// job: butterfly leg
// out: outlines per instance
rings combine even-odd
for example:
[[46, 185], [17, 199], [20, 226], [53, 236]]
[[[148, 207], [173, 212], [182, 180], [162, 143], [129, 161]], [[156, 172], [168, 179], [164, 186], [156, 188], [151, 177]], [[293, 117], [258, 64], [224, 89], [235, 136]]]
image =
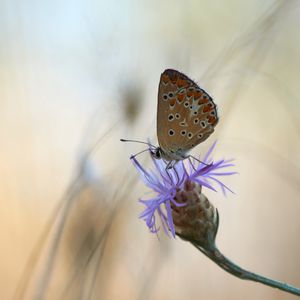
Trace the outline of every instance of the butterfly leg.
[[169, 161], [166, 166], [165, 170], [171, 182], [173, 182], [173, 180], [171, 174], [170, 175], [169, 170], [173, 169], [176, 176], [177, 182], [178, 184], [179, 180], [179, 176], [177, 171], [175, 167], [175, 166], [177, 162], [178, 161], [173, 160], [171, 161]]
[[188, 159], [190, 164], [195, 172], [197, 171], [191, 159], [192, 156], [190, 155], [189, 154]]
[[[172, 167], [172, 161], [168, 161], [166, 165], [165, 170], [170, 180], [170, 182], [172, 182], [172, 178], [168, 170], [170, 170]], [[167, 161], [165, 160], [164, 160], [165, 162]]]
[[174, 164], [174, 161], [172, 160], [168, 162], [166, 166], [166, 170], [173, 168]]
[[174, 163], [173, 168], [173, 169], [176, 175], [177, 183], [178, 184], [179, 184], [179, 180], [180, 181], [178, 173], [176, 169], [176, 165]]
[[[199, 162], [200, 163], [204, 165], [208, 166], [212, 165], [212, 163], [208, 164], [202, 161], [191, 155], [188, 155], [187, 158], [189, 158], [189, 162], [191, 163], [190, 157], [191, 158], [192, 158]], [[193, 164], [192, 165], [193, 167]]]
[[171, 182], [173, 182], [171, 174], [169, 172], [170, 169], [168, 169], [166, 168], [165, 170], [170, 181]]

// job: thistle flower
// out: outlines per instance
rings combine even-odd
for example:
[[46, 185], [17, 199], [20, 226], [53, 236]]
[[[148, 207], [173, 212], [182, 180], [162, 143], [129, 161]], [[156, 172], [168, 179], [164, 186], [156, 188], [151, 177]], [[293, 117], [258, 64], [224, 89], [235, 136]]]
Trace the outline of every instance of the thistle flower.
[[[178, 208], [186, 206], [187, 202], [183, 200], [182, 193], [186, 191], [188, 186], [192, 185], [188, 183], [194, 183], [195, 193], [200, 192], [202, 186], [215, 191], [219, 189], [226, 195], [226, 191], [233, 192], [218, 178], [225, 176], [236, 174], [236, 172], [224, 170], [233, 166], [232, 161], [223, 159], [214, 161], [211, 156], [216, 144], [216, 141], [210, 148], [204, 157], [201, 162], [194, 159], [189, 159], [177, 162], [173, 168], [169, 169], [166, 168], [167, 164], [164, 160], [158, 160], [152, 157], [150, 152], [153, 168], [148, 170], [141, 165], [135, 156], [130, 157], [139, 174], [144, 184], [154, 191], [155, 195], [154, 197], [146, 200], [142, 199], [138, 200], [146, 207], [139, 217], [144, 220], [151, 233], [157, 233], [160, 228], [157, 224], [156, 218], [159, 217], [162, 226], [164, 231], [168, 236], [170, 231], [172, 236], [175, 237], [175, 232], [182, 231], [179, 227], [182, 220], [182, 209], [178, 215]], [[181, 219], [177, 219], [174, 227], [173, 216], [180, 216]]]
[[151, 154], [151, 148], [149, 150], [154, 168], [147, 170], [138, 162], [135, 156], [130, 157], [134, 165], [139, 172], [142, 180], [149, 187], [156, 193], [155, 197], [147, 200], [140, 200], [146, 207], [139, 217], [145, 221], [151, 232], [156, 233], [160, 230], [156, 223], [156, 216], [159, 217], [164, 230], [168, 236], [170, 231], [174, 238], [176, 233], [180, 238], [189, 242], [210, 259], [227, 272], [243, 280], [249, 280], [282, 290], [292, 294], [300, 296], [300, 289], [291, 285], [265, 277], [260, 275], [246, 270], [235, 264], [225, 256], [222, 253], [216, 246], [215, 241], [219, 223], [219, 215], [217, 211], [202, 192], [202, 186], [215, 191], [220, 188], [225, 195], [227, 191], [233, 192], [224, 184], [220, 181], [219, 177], [236, 174], [236, 172], [223, 170], [234, 165], [230, 162], [233, 160], [222, 160], [212, 161], [211, 155], [216, 143], [214, 143], [206, 154], [202, 162], [186, 160], [186, 162], [180, 161], [171, 169], [167, 169], [167, 163], [162, 160], [155, 159]]

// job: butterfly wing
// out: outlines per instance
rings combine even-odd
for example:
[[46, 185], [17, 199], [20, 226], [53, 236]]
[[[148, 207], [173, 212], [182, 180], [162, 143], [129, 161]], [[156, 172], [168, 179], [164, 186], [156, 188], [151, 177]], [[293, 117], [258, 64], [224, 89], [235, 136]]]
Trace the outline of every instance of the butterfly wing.
[[216, 106], [211, 97], [194, 82], [185, 75], [175, 70], [167, 69], [162, 74], [160, 79], [158, 95], [157, 118], [157, 134], [160, 147], [169, 159], [179, 160], [185, 157], [185, 153], [208, 138], [213, 131], [218, 121], [218, 116]]

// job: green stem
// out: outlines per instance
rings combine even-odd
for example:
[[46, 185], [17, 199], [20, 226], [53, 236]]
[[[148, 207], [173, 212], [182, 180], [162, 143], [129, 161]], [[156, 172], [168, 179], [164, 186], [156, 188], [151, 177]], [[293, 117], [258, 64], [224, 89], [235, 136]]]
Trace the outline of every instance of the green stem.
[[204, 248], [193, 242], [192, 244], [199, 250], [223, 269], [229, 273], [241, 279], [255, 281], [284, 291], [292, 294], [300, 296], [300, 288], [295, 287], [293, 286], [279, 281], [273, 280], [243, 269], [229, 260], [218, 250], [216, 246], [210, 247], [211, 248], [206, 247]]

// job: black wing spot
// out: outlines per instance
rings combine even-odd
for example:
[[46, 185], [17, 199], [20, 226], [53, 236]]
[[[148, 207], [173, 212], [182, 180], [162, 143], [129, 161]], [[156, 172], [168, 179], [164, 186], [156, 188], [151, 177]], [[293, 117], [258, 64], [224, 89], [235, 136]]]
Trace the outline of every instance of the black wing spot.
[[182, 130], [181, 133], [182, 136], [186, 135], [186, 131], [184, 130]]
[[172, 136], [174, 136], [175, 133], [174, 130], [170, 129], [169, 131], [169, 135]]
[[174, 119], [174, 115], [173, 114], [169, 114], [168, 119], [170, 121], [172, 121]]
[[206, 123], [203, 121], [202, 120], [201, 125], [204, 129], [206, 127]]

